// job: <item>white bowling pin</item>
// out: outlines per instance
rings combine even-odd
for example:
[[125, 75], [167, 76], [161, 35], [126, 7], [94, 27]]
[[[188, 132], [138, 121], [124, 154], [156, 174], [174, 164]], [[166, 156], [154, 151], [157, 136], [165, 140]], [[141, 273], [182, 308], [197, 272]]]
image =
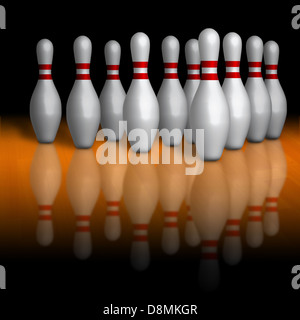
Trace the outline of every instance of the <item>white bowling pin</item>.
[[73, 139], [74, 145], [78, 148], [90, 148], [93, 144], [99, 127], [100, 119], [100, 103], [96, 92], [90, 78], [90, 63], [92, 51], [92, 44], [89, 38], [85, 36], [80, 36], [74, 40], [74, 53], [76, 65], [76, 79], [67, 101], [66, 114], [68, 126]]
[[[188, 117], [187, 122], [186, 129], [191, 129], [189, 118], [189, 114], [192, 102], [199, 85], [200, 81], [200, 60], [199, 45], [198, 40], [194, 39], [189, 39], [185, 46], [185, 54], [187, 66], [187, 78], [184, 87], [184, 91], [186, 96], [188, 109]], [[186, 132], [185, 135], [187, 142], [192, 143], [192, 132]]]
[[[131, 39], [130, 45], [134, 71], [133, 78], [124, 102], [123, 115], [124, 120], [127, 121], [127, 135], [133, 151], [147, 152], [150, 150], [155, 139], [159, 122], [159, 105], [155, 94], [148, 78], [148, 63], [150, 48], [150, 41], [147, 35], [141, 32], [137, 32]], [[140, 135], [140, 139], [137, 143], [138, 138], [130, 134], [133, 129], [142, 129], [146, 135]], [[152, 134], [154, 130], [156, 134]]]
[[162, 238], [162, 248], [164, 252], [170, 255], [175, 254], [178, 250], [180, 246], [180, 240], [178, 224], [178, 214], [182, 203], [185, 197], [186, 189], [186, 179], [184, 163], [178, 164], [174, 164], [180, 162], [175, 159], [181, 160], [182, 154], [181, 150], [183, 145], [178, 146], [170, 149], [170, 155], [171, 163], [167, 164], [159, 164], [157, 168], [160, 190], [159, 199], [164, 212], [164, 224]]
[[232, 265], [239, 263], [242, 257], [242, 244], [240, 234], [240, 229], [241, 219], [249, 202], [250, 184], [250, 179], [244, 151], [240, 150], [233, 151], [225, 150], [222, 157], [222, 161], [225, 174], [229, 190], [230, 201], [229, 202], [229, 214], [225, 229], [225, 235], [223, 245], [223, 257], [227, 264]]
[[[131, 250], [131, 263], [134, 268], [141, 271], [148, 268], [150, 261], [150, 253], [148, 239], [148, 230], [149, 224], [156, 207], [159, 197], [159, 183], [156, 168], [153, 164], [142, 164], [140, 163], [136, 165], [129, 164], [124, 181], [124, 202], [133, 225], [133, 240]], [[149, 155], [147, 154], [141, 154], [141, 158]], [[130, 149], [128, 155], [134, 152]]]
[[[107, 128], [113, 130], [116, 136], [116, 141], [121, 140], [124, 133], [124, 127], [122, 124], [119, 131], [119, 121], [123, 121], [123, 106], [126, 95], [119, 77], [119, 68], [121, 52], [121, 47], [117, 41], [112, 40], [107, 42], [104, 49], [106, 63], [107, 69], [107, 78], [103, 88], [100, 95], [101, 115], [101, 126], [103, 130]], [[108, 140], [111, 138], [108, 136]]]
[[264, 213], [263, 225], [264, 231], [267, 235], [272, 236], [276, 235], [279, 230], [279, 223], [278, 200], [279, 196], [284, 184], [286, 179], [287, 169], [287, 164], [285, 154], [281, 144], [280, 140], [266, 140], [265, 142], [271, 169], [271, 179], [269, 188], [266, 199], [265, 214]]
[[199, 277], [200, 285], [203, 289], [211, 291], [216, 289], [219, 285], [220, 275], [217, 250], [218, 242], [228, 217], [229, 205], [229, 194], [226, 179], [221, 161], [205, 163], [205, 168], [202, 174], [196, 177], [192, 188], [191, 197], [191, 207], [192, 215], [200, 235], [201, 239], [201, 258], [199, 272]]
[[271, 139], [276, 139], [280, 137], [286, 119], [287, 111], [287, 100], [278, 78], [277, 71], [279, 56], [279, 47], [277, 43], [273, 41], [268, 41], [264, 46], [264, 57], [266, 73], [265, 78], [265, 84], [269, 93], [271, 99], [272, 105], [272, 111], [270, 123], [267, 132], [266, 138]]
[[30, 181], [32, 189], [38, 204], [39, 212], [39, 216], [36, 234], [38, 243], [41, 245], [46, 246], [50, 244], [53, 240], [53, 234], [52, 211], [53, 204], [61, 184], [61, 165], [54, 145], [52, 144], [47, 145], [39, 144], [32, 160], [30, 172]]
[[67, 190], [68, 196], [76, 218], [76, 227], [74, 239], [74, 254], [79, 259], [86, 259], [91, 255], [92, 249], [92, 242], [90, 230], [90, 218], [99, 195], [101, 186], [101, 181], [100, 174], [96, 158], [92, 150], [93, 149], [83, 150], [77, 149], [74, 153], [68, 169], [66, 180]]
[[250, 126], [251, 114], [250, 101], [245, 88], [241, 80], [239, 68], [242, 48], [242, 41], [240, 36], [236, 33], [230, 32], [223, 38], [223, 48], [226, 67], [226, 75], [222, 87], [228, 103], [230, 119], [230, 126], [227, 141], [225, 147], [228, 149], [240, 149], [244, 143]]
[[43, 39], [38, 42], [36, 50], [37, 50], [37, 56], [39, 67], [39, 78], [31, 98], [30, 105], [30, 114], [31, 122], [37, 138], [40, 143], [52, 143], [55, 139], [61, 120], [62, 111], [60, 98], [52, 79], [51, 71], [53, 56], [53, 47], [52, 42], [47, 39]]
[[[185, 129], [187, 121], [187, 100], [179, 80], [177, 71], [180, 46], [178, 39], [173, 36], [167, 36], [162, 42], [162, 52], [164, 64], [164, 78], [158, 93], [157, 98], [159, 103], [160, 115], [159, 129], [163, 131], [160, 131], [163, 143], [167, 146], [177, 146], [181, 143], [184, 129]], [[168, 132], [162, 130], [167, 128]]]
[[214, 29], [207, 28], [200, 33], [199, 38], [199, 46], [201, 61], [202, 74], [200, 84], [194, 97], [190, 112], [190, 122], [193, 133], [197, 129], [204, 129], [204, 160], [212, 161], [220, 159], [227, 139], [229, 128], [229, 111], [226, 99], [218, 79], [217, 70], [218, 59], [220, 43], [220, 39], [218, 34]]
[[247, 80], [245, 86], [247, 92], [250, 100], [251, 108], [251, 118], [249, 130], [247, 136], [247, 140], [250, 142], [259, 142], [263, 141], [266, 135], [269, 126], [271, 115], [271, 99], [265, 84], [262, 77], [261, 70], [262, 59], [263, 51], [263, 43], [262, 39], [257, 36], [251, 36], [246, 43], [246, 50], [248, 61], [249, 71]]
[[250, 193], [248, 207], [248, 219], [246, 229], [246, 241], [249, 246], [253, 248], [259, 247], [263, 241], [262, 207], [269, 189], [270, 181], [270, 165], [266, 149], [266, 143], [255, 144], [249, 143], [246, 148], [245, 155], [249, 171], [250, 181]]

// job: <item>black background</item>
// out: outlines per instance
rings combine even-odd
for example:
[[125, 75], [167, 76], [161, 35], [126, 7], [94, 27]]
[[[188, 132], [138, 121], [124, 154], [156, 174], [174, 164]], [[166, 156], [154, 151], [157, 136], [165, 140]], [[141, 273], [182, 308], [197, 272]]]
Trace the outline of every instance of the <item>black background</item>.
[[[149, 77], [156, 93], [159, 89], [163, 76], [163, 63], [161, 53], [161, 42], [165, 36], [174, 35], [179, 39], [181, 46], [179, 65], [179, 77], [183, 85], [186, 77], [184, 47], [187, 40], [198, 37], [202, 29], [210, 27], [218, 31], [221, 41], [228, 32], [235, 31], [243, 38], [241, 73], [244, 83], [247, 76], [247, 63], [245, 45], [247, 38], [253, 35], [259, 35], [264, 41], [274, 40], [280, 45], [279, 78], [287, 97], [289, 117], [298, 117], [298, 104], [300, 65], [300, 30], [294, 30], [291, 25], [293, 2], [255, 2], [251, 1], [234, 3], [230, 1], [219, 3], [212, 1], [120, 2], [83, 1], [79, 2], [38, 2], [34, 5], [27, 2], [18, 3], [1, 1], [7, 12], [7, 29], [0, 32], [1, 115], [28, 115], [30, 98], [38, 77], [36, 54], [36, 44], [42, 38], [49, 38], [54, 43], [53, 78], [62, 100], [64, 114], [67, 99], [75, 78], [75, 69], [73, 53], [73, 40], [80, 35], [86, 35], [91, 39], [93, 46], [91, 66], [91, 77], [96, 90], [99, 95], [106, 78], [106, 69], [104, 57], [104, 44], [112, 38], [120, 43], [122, 49], [120, 75], [125, 91], [129, 87], [132, 76], [132, 65], [130, 51], [130, 39], [135, 32], [141, 31], [147, 33], [151, 42], [149, 66]], [[265, 255], [259, 251], [250, 251], [251, 259], [242, 261], [238, 267], [229, 267], [221, 262], [222, 274], [222, 285], [215, 293], [202, 293], [197, 283], [198, 256], [188, 262], [183, 258], [159, 257], [146, 272], [140, 273], [133, 270], [128, 262], [128, 256], [104, 260], [96, 258], [85, 262], [76, 261], [72, 256], [50, 257], [45, 250], [39, 254], [13, 253], [4, 256], [0, 262], [7, 267], [7, 290], [0, 291], [0, 312], [7, 313], [11, 319], [20, 317], [44, 319], [51, 316], [58, 319], [65, 318], [100, 319], [103, 307], [112, 303], [116, 305], [144, 306], [148, 303], [198, 304], [199, 316], [213, 316], [220, 312], [222, 317], [239, 318], [246, 314], [271, 316], [280, 311], [284, 312], [286, 317], [296, 308], [300, 293], [291, 288], [291, 267], [300, 262], [300, 258], [273, 254]], [[222, 83], [225, 72], [222, 49], [220, 52], [218, 73]], [[117, 316], [113, 319], [122, 319]]]

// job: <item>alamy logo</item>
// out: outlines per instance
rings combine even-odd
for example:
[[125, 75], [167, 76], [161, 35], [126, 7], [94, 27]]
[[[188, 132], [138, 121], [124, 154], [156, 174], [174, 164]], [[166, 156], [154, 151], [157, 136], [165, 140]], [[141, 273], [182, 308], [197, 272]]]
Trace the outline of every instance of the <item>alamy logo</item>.
[[6, 29], [6, 11], [4, 6], [0, 5], [0, 29]]
[[6, 272], [5, 268], [1, 265], [0, 266], [0, 289], [6, 289]]

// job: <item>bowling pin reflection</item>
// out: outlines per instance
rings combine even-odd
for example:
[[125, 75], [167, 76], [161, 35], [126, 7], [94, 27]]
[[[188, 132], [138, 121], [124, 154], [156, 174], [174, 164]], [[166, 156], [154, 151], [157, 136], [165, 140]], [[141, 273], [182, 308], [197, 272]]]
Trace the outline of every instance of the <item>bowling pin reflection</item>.
[[230, 151], [228, 150], [224, 150], [222, 160], [225, 174], [229, 190], [230, 201], [229, 204], [229, 214], [225, 229], [225, 234], [223, 246], [223, 257], [227, 264], [231, 265], [235, 265], [239, 263], [242, 257], [242, 246], [240, 234], [240, 227], [241, 219], [249, 201], [250, 183], [250, 179], [248, 169], [244, 152], [241, 150]]
[[269, 236], [273, 236], [277, 234], [279, 230], [279, 219], [277, 203], [278, 202], [278, 198], [283, 187], [285, 180], [286, 180], [287, 166], [285, 155], [280, 140], [266, 140], [265, 142], [271, 170], [271, 175], [269, 189], [267, 194], [265, 211], [263, 223], [264, 232]]
[[[164, 146], [165, 152], [168, 148], [170, 155], [171, 164], [161, 164], [157, 167], [160, 189], [160, 194], [159, 196], [160, 202], [164, 211], [164, 224], [162, 236], [162, 248], [164, 252], [170, 255], [175, 254], [178, 250], [180, 245], [180, 241], [178, 225], [178, 213], [181, 205], [185, 197], [186, 189], [186, 185], [185, 166], [182, 159], [182, 144], [176, 147], [171, 147]], [[174, 164], [181, 162], [181, 164]]]
[[32, 189], [38, 204], [39, 212], [39, 217], [36, 232], [37, 242], [43, 246], [47, 246], [51, 244], [53, 240], [52, 207], [61, 183], [61, 166], [54, 144], [39, 144], [32, 160], [30, 172], [30, 180]]
[[92, 241], [90, 231], [90, 218], [99, 195], [101, 186], [101, 182], [99, 168], [94, 154], [92, 149], [76, 149], [74, 153], [68, 169], [66, 181], [68, 194], [70, 202], [76, 217], [76, 229], [74, 239], [74, 254], [79, 259], [86, 259], [91, 255], [92, 249]]
[[218, 162], [206, 162], [203, 173], [195, 178], [191, 194], [191, 207], [192, 215], [200, 235], [201, 239], [201, 257], [199, 269], [199, 279], [200, 287], [205, 290], [212, 291], [218, 287], [220, 275], [217, 251], [218, 242], [226, 221], [228, 219], [229, 205], [229, 196], [228, 187], [222, 164], [219, 160]]
[[[109, 154], [109, 157], [113, 157], [115, 159], [106, 159], [109, 161], [105, 164], [100, 166], [101, 177], [102, 183], [102, 189], [106, 200], [107, 206], [107, 214], [105, 219], [104, 232], [107, 239], [113, 241], [117, 240], [120, 236], [121, 232], [121, 224], [119, 211], [120, 201], [122, 197], [123, 193], [123, 184], [125, 175], [127, 168], [127, 164], [119, 164], [119, 153], [123, 152], [127, 153], [127, 143], [124, 144], [122, 143], [110, 141], [106, 141], [106, 145], [115, 145], [116, 149], [116, 154]], [[122, 139], [126, 139], [126, 135], [124, 135]], [[115, 160], [118, 162], [114, 164]]]
[[[148, 268], [150, 261], [150, 255], [148, 239], [148, 226], [149, 224], [155, 209], [159, 198], [159, 183], [156, 168], [153, 164], [139, 164], [141, 163], [135, 165], [129, 164], [127, 170], [124, 181], [124, 202], [133, 225], [133, 240], [131, 248], [131, 263], [134, 269], [141, 271]], [[148, 157], [148, 153], [144, 154], [140, 153], [140, 157]], [[130, 148], [128, 155], [133, 152]]]
[[246, 149], [245, 154], [250, 177], [250, 194], [248, 206], [248, 218], [246, 230], [246, 241], [249, 246], [254, 248], [258, 247], [263, 243], [262, 208], [265, 199], [268, 193], [270, 182], [270, 165], [265, 142], [261, 143], [248, 143]]

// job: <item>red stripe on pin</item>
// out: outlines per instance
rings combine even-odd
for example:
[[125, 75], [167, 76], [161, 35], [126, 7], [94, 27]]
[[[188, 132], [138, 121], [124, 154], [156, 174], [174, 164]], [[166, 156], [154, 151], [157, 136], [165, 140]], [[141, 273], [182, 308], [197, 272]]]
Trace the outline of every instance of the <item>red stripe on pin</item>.
[[204, 68], [211, 68], [209, 67], [213, 68], [216, 68], [218, 65], [218, 61], [201, 61], [201, 67]]
[[178, 79], [178, 74], [176, 73], [165, 73], [164, 76], [165, 79]]
[[133, 79], [148, 79], [148, 74], [146, 73], [134, 73], [133, 75]]
[[262, 206], [248, 206], [248, 210], [251, 211], [256, 211], [260, 212], [262, 210]]
[[164, 227], [171, 228], [177, 228], [178, 227], [178, 223], [176, 222], [165, 222], [164, 225]]
[[142, 242], [148, 241], [148, 236], [146, 235], [134, 235], [133, 237], [133, 241]]
[[147, 230], [148, 228], [148, 224], [133, 224], [134, 231], [135, 230]]
[[238, 72], [226, 72], [226, 76], [224, 77], [229, 78], [240, 78], [240, 73]]
[[90, 63], [77, 63], [76, 65], [76, 69], [89, 69], [90, 67]]
[[187, 69], [190, 70], [200, 70], [200, 64], [187, 64]]
[[76, 229], [77, 232], [89, 232], [90, 231], [90, 227], [88, 226], [77, 226]]
[[262, 221], [262, 217], [260, 216], [249, 216], [248, 219], [248, 221], [253, 222], [261, 222]]
[[218, 80], [218, 76], [217, 73], [202, 73], [201, 80]]
[[177, 68], [178, 67], [178, 63], [164, 63], [164, 68]]
[[228, 219], [227, 221], [227, 225], [234, 226], [239, 226], [240, 224], [240, 220], [238, 219]]
[[140, 61], [136, 62], [133, 62], [133, 67], [136, 68], [147, 68], [148, 66], [148, 62], [146, 61]]
[[107, 201], [107, 206], [119, 206], [120, 202], [118, 201]]
[[52, 219], [51, 215], [40, 215], [39, 218], [39, 220], [46, 221], [51, 221]]
[[90, 216], [86, 215], [81, 215], [83, 216], [76, 216], [76, 220], [79, 221], [89, 221], [90, 220]]
[[279, 200], [278, 199], [277, 197], [267, 197], [266, 200], [267, 202], [271, 202], [275, 203]]
[[201, 253], [201, 255], [202, 259], [209, 260], [213, 260], [217, 259], [217, 253], [205, 252]]
[[117, 210], [107, 210], [107, 216], [119, 216], [119, 211]]
[[40, 205], [38, 206], [39, 210], [44, 211], [48, 210], [52, 210], [52, 205]]
[[262, 63], [263, 62], [248, 62], [248, 67], [261, 67]]
[[248, 77], [262, 77], [262, 76], [261, 72], [249, 72]]
[[276, 74], [266, 74], [265, 79], [278, 79], [278, 75]]
[[119, 65], [107, 65], [107, 70], [119, 70]]
[[90, 74], [76, 74], [76, 80], [90, 80], [91, 78], [90, 79]]
[[164, 213], [165, 217], [177, 217], [178, 216], [178, 212], [176, 211], [165, 211]]
[[187, 77], [188, 80], [201, 80], [200, 75], [201, 74], [188, 74]]
[[118, 74], [108, 74], [107, 76], [107, 80], [119, 80], [120, 78]]
[[203, 240], [202, 242], [202, 246], [205, 247], [216, 247], [218, 245], [218, 241], [216, 240]]
[[228, 230], [225, 232], [225, 236], [233, 237], [238, 236], [240, 236], [240, 231], [238, 230]]
[[265, 69], [268, 70], [277, 70], [278, 66], [279, 65], [273, 64], [274, 65], [268, 64], [270, 65], [265, 65]]
[[52, 80], [52, 75], [50, 74], [39, 74], [39, 79], [42, 80]]

